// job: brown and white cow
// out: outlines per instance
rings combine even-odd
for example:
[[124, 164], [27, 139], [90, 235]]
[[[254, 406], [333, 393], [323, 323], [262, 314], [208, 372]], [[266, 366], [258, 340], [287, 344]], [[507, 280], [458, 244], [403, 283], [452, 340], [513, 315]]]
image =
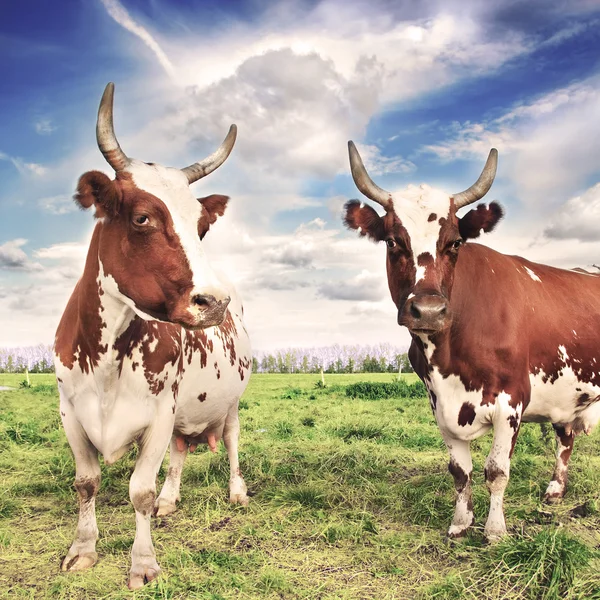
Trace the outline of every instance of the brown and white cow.
[[[81, 570], [92, 566], [97, 560], [95, 547], [98, 534], [95, 515], [95, 498], [100, 485], [99, 452], [108, 465], [116, 461], [137, 441], [138, 453], [129, 488], [136, 515], [136, 535], [133, 545], [129, 587], [134, 590], [160, 573], [149, 531], [152, 512], [162, 515], [172, 512], [178, 499], [181, 473], [187, 451], [204, 442], [215, 452], [217, 441], [222, 437], [230, 459], [230, 501], [247, 505], [246, 487], [238, 465], [238, 401], [248, 382], [251, 357], [249, 340], [242, 321], [242, 305], [231, 285], [223, 283], [209, 267], [201, 242], [213, 222], [224, 213], [228, 197], [215, 195], [196, 200], [188, 186], [217, 168], [226, 160], [235, 142], [236, 130], [234, 124], [220, 148], [207, 158], [182, 170], [129, 159], [122, 151], [114, 134], [112, 113], [114, 84], [107, 84], [100, 106], [97, 125], [98, 146], [116, 174], [114, 181], [97, 170], [86, 173], [79, 180], [75, 202], [82, 208], [94, 207], [97, 220], [84, 269], [62, 317], [55, 337], [55, 362], [62, 422], [76, 461], [76, 486], [81, 511], [74, 541], [62, 565], [62, 570]], [[156, 478], [170, 440], [170, 465], [163, 489], [156, 499]]]
[[600, 277], [537, 264], [520, 257], [504, 255], [482, 245], [465, 242], [493, 229], [503, 214], [498, 204], [480, 205], [459, 218], [458, 210], [482, 198], [492, 185], [497, 165], [497, 152], [494, 148], [478, 181], [463, 193], [450, 195], [425, 185], [394, 193], [383, 191], [370, 178], [353, 143], [349, 142], [350, 160], [354, 181], [362, 193], [385, 208], [385, 215], [379, 216], [375, 210], [354, 200], [346, 204], [346, 226], [387, 245], [387, 273], [390, 292], [398, 311], [398, 323], [408, 328], [412, 336], [409, 359], [429, 391], [431, 406], [450, 455], [449, 469], [454, 478], [458, 498], [448, 536], [461, 537], [474, 520], [471, 496], [472, 463], [469, 443], [494, 428], [493, 445], [485, 463], [486, 484], [491, 494], [490, 512], [485, 527], [485, 536], [492, 541], [507, 533], [503, 511], [503, 495], [509, 478], [510, 460], [522, 421], [552, 422], [558, 445], [555, 472], [544, 496], [547, 502], [558, 502], [565, 494], [568, 463], [576, 434], [590, 431], [600, 418], [600, 361], [597, 338], [600, 327]]

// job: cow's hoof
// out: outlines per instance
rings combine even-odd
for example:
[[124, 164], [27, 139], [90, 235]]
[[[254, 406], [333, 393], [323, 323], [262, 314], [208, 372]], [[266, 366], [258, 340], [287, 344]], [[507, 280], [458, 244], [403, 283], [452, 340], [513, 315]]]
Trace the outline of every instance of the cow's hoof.
[[450, 540], [459, 542], [462, 541], [467, 537], [468, 527], [462, 527], [451, 526], [448, 531], [447, 536]]
[[489, 544], [493, 544], [497, 543], [501, 541], [508, 536], [508, 532], [505, 530], [485, 530], [484, 533], [486, 539]]
[[543, 498], [543, 503], [553, 505], [561, 503], [563, 499], [563, 495], [562, 494], [552, 493], [546, 493]]
[[160, 573], [160, 568], [155, 560], [153, 564], [143, 565], [139, 565], [139, 567], [132, 567], [129, 578], [128, 587], [131, 590], [141, 589], [145, 584], [150, 582], [157, 578]]
[[61, 567], [61, 571], [81, 571], [92, 567], [97, 562], [98, 556], [96, 552], [89, 552], [84, 554], [72, 553], [70, 552], [64, 560]]
[[171, 503], [163, 499], [158, 498], [155, 505], [154, 514], [157, 517], [166, 516], [176, 511], [176, 503]]
[[230, 494], [230, 503], [234, 504], [238, 504], [242, 506], [248, 506], [249, 500], [248, 496], [244, 493], [242, 493], [232, 494], [234, 493]]

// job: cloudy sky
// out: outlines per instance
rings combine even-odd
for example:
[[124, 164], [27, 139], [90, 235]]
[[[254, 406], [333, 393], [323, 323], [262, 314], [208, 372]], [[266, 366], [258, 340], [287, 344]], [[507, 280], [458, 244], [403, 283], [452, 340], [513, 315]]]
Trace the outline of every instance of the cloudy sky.
[[231, 196], [228, 211], [204, 240], [211, 262], [233, 279], [244, 298], [247, 323], [255, 348], [265, 351], [279, 347], [388, 342], [404, 346], [409, 336], [396, 325], [396, 313], [385, 284], [385, 249], [343, 229], [340, 210], [347, 199], [360, 197], [348, 172], [347, 139], [356, 141], [373, 178], [384, 188], [394, 190], [424, 182], [452, 193], [466, 188], [477, 178], [491, 145], [500, 151], [498, 176], [488, 198], [502, 202], [508, 216], [483, 242], [499, 250], [563, 267], [600, 265], [600, 2], [596, 0], [547, 1], [474, 0], [264, 1], [178, 0], [25, 0], [3, 3], [0, 16], [0, 346], [51, 343], [60, 315], [81, 271], [93, 223], [92, 214], [77, 210], [71, 198], [79, 175], [92, 168], [110, 172], [95, 144], [95, 123], [98, 101], [108, 80], [116, 83], [115, 124], [121, 145], [130, 157], [181, 167], [209, 154], [220, 144], [231, 122], [238, 124], [238, 142], [228, 162], [193, 187], [198, 197], [217, 192]]

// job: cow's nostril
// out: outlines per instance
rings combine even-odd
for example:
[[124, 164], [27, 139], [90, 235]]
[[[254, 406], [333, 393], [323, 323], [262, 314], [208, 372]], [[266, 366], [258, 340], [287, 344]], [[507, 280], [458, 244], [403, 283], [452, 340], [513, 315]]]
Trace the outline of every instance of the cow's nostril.
[[211, 302], [210, 303], [210, 298], [209, 296], [201, 295], [195, 295], [192, 299], [192, 303], [197, 306], [209, 306]]
[[415, 304], [416, 303], [411, 303], [410, 308], [410, 312], [411, 316], [417, 319], [420, 319], [422, 315], [421, 314], [420, 310], [418, 308]]

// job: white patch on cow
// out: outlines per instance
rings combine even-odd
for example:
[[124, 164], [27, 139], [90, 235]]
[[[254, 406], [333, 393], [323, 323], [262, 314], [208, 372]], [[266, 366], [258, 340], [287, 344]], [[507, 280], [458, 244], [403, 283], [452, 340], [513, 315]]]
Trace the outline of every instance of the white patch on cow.
[[559, 356], [564, 363], [566, 363], [569, 358], [565, 346], [559, 344], [558, 348], [558, 352]]
[[551, 480], [546, 490], [545, 494], [548, 496], [557, 495], [562, 494], [564, 487], [564, 486], [559, 483], [559, 482], [555, 480]]
[[[408, 233], [415, 263], [420, 255], [428, 252], [435, 261], [437, 253], [437, 245], [440, 229], [439, 218], [447, 218], [450, 206], [450, 198], [448, 194], [424, 184], [418, 187], [412, 185], [400, 192], [392, 194], [394, 210]], [[416, 284], [425, 276], [425, 268], [417, 267]], [[436, 218], [429, 221], [430, 214], [435, 214]]]
[[[157, 165], [150, 165], [133, 159], [126, 169], [132, 176], [134, 184], [139, 188], [159, 198], [165, 205], [170, 212], [174, 228], [189, 264], [192, 275], [194, 287], [190, 296], [208, 294], [213, 295], [218, 302], [228, 297], [207, 260], [198, 233], [198, 222], [202, 213], [202, 206], [192, 193], [185, 175], [181, 170]], [[199, 316], [201, 309], [191, 303], [188, 312], [194, 316]]]
[[534, 271], [533, 271], [527, 267], [524, 267], [525, 270], [532, 280], [539, 282], [541, 282], [541, 280]]

